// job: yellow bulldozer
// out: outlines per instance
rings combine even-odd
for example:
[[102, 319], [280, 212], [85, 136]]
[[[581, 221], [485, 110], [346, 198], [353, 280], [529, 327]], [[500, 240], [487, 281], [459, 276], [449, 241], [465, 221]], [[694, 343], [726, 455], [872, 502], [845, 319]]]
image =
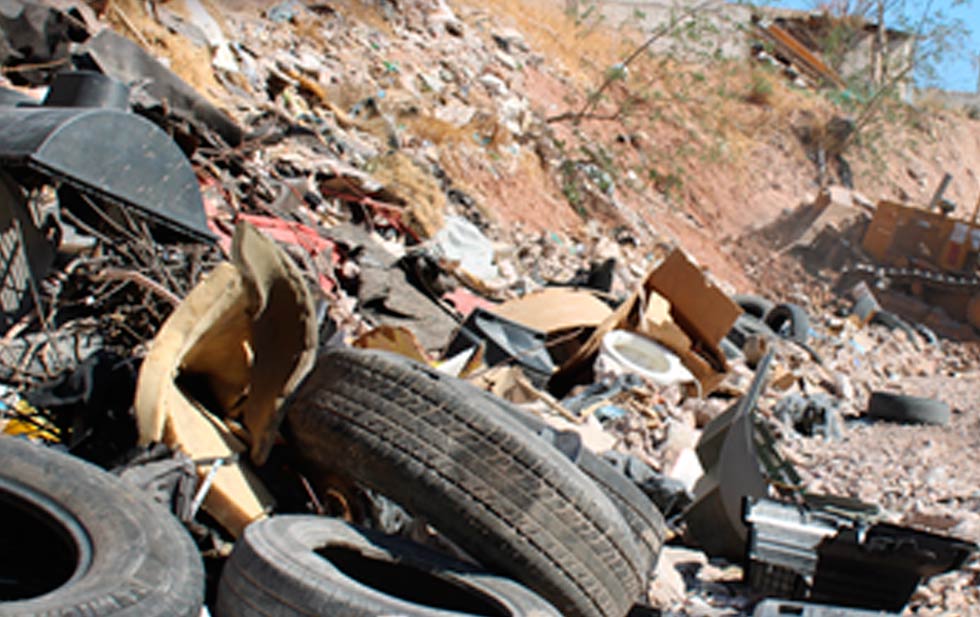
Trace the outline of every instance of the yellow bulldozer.
[[887, 278], [891, 288], [907, 292], [932, 305], [941, 307], [951, 318], [967, 323], [980, 331], [980, 225], [977, 220], [980, 210], [979, 199], [970, 220], [953, 217], [955, 205], [942, 197], [952, 178], [947, 174], [926, 208], [884, 200], [879, 202], [862, 240], [863, 251], [876, 261], [875, 274], [877, 278]]

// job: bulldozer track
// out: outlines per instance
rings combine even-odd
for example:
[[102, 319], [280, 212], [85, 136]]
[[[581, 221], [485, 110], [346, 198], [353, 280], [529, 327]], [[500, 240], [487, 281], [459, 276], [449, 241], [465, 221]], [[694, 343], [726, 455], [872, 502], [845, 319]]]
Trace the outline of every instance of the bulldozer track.
[[890, 267], [864, 263], [859, 263], [845, 268], [844, 273], [852, 272], [872, 277], [877, 281], [883, 281], [906, 284], [918, 282], [931, 287], [940, 287], [957, 291], [980, 291], [980, 277], [974, 276], [960, 276], [918, 268]]

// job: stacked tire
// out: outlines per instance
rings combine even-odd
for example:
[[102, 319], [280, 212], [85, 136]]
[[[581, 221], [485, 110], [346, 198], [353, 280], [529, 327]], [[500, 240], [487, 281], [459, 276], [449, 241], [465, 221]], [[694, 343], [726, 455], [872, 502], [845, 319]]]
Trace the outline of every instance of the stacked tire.
[[[534, 419], [473, 386], [393, 354], [368, 350], [334, 349], [322, 356], [315, 371], [290, 403], [287, 419], [289, 437], [311, 473], [341, 473], [386, 496], [427, 521], [485, 569], [483, 573], [461, 564], [422, 558], [411, 548], [413, 571], [449, 581], [491, 602], [498, 612], [457, 611], [473, 614], [530, 615], [557, 614], [582, 617], [623, 617], [644, 593], [664, 535], [663, 518], [646, 496], [608, 464], [581, 447], [560, 448]], [[416, 606], [388, 594], [376, 595], [376, 589], [339, 565], [312, 558], [313, 548], [328, 536], [347, 538], [340, 543], [358, 553], [357, 561], [370, 554], [389, 564], [406, 548], [392, 549], [392, 540], [322, 520], [279, 522], [293, 531], [278, 534], [262, 527], [250, 527], [230, 558], [220, 586], [218, 617], [272, 615], [279, 617], [298, 615], [435, 614], [424, 602]], [[378, 613], [353, 607], [352, 595], [374, 606], [380, 601], [396, 602]], [[491, 585], [475, 589], [473, 576]], [[246, 606], [266, 607], [251, 612]]]

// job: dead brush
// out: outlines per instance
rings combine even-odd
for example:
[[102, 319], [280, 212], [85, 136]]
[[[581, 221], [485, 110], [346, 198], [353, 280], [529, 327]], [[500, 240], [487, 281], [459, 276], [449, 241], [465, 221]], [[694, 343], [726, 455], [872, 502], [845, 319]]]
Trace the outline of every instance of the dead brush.
[[[566, 4], [561, 0], [538, 0], [534, 2], [523, 0], [493, 0], [489, 2], [464, 1], [472, 10], [486, 12], [512, 25], [526, 36], [527, 43], [534, 52], [539, 53], [562, 66], [573, 82], [583, 85], [591, 84], [596, 78], [597, 72], [601, 73], [618, 61], [630, 48], [628, 38], [622, 29], [613, 29], [602, 22], [598, 12], [584, 20], [579, 20], [565, 12]], [[637, 34], [630, 30], [629, 36]]]
[[770, 77], [761, 71], [753, 71], [748, 92], [745, 97], [746, 101], [752, 104], [769, 107], [772, 106], [774, 94], [774, 86]]

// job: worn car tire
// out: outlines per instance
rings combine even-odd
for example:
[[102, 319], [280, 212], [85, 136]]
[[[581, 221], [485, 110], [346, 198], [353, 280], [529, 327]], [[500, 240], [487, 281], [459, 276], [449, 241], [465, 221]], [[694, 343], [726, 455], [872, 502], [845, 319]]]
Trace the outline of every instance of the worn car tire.
[[873, 392], [869, 402], [868, 413], [869, 417], [899, 422], [929, 424], [944, 426], [949, 423], [951, 415], [950, 405], [934, 399], [904, 395], [886, 392]]
[[927, 344], [931, 346], [937, 346], [940, 342], [936, 333], [929, 327], [921, 323], [916, 323], [912, 325], [917, 334], [918, 333]]
[[896, 314], [886, 311], [877, 311], [871, 319], [870, 323], [884, 326], [891, 330], [899, 329], [904, 332], [909, 341], [917, 348], [919, 348], [919, 337], [914, 327]]
[[643, 559], [647, 573], [652, 573], [656, 566], [667, 532], [667, 526], [662, 513], [652, 501], [631, 481], [614, 467], [584, 446], [576, 433], [555, 430], [536, 417], [489, 393], [485, 393], [486, 397], [513, 415], [532, 432], [554, 446], [565, 455], [610, 498], [629, 526], [636, 541], [644, 552]]
[[744, 357], [741, 347], [729, 338], [727, 337], [721, 340], [719, 344], [720, 349], [727, 360], [736, 360]]
[[763, 319], [775, 306], [773, 302], [760, 296], [745, 294], [739, 294], [732, 297], [732, 300], [748, 314], [759, 319]]
[[808, 315], [805, 309], [798, 305], [790, 303], [784, 303], [776, 306], [766, 314], [764, 321], [772, 330], [788, 339], [798, 343], [806, 343], [809, 337], [810, 324]]
[[775, 338], [776, 334], [765, 322], [747, 313], [739, 315], [726, 337], [740, 352], [744, 348], [746, 343], [751, 336], [755, 335], [767, 338]]
[[426, 518], [442, 533], [491, 570], [511, 575], [552, 603], [563, 615], [621, 617], [640, 594], [645, 575], [642, 554], [615, 505], [571, 462], [543, 442], [496, 405], [488, 404], [475, 387], [393, 354], [357, 349], [331, 349], [321, 356], [317, 368], [291, 402], [287, 413], [288, 427], [299, 455], [314, 469], [342, 472]]
[[201, 558], [191, 538], [171, 514], [110, 474], [77, 458], [12, 437], [0, 436], [0, 519], [3, 523], [0, 533], [0, 616], [7, 617], [83, 615], [93, 617], [199, 617], [204, 597], [204, 576]]
[[359, 617], [367, 615], [400, 615], [415, 617], [434, 617], [454, 614], [559, 617], [559, 613], [542, 598], [510, 579], [490, 574], [404, 539], [357, 528], [339, 519], [310, 516], [276, 516], [250, 525], [238, 541], [223, 570], [219, 585], [215, 617], [304, 617], [312, 615], [328, 615], [332, 617]]

